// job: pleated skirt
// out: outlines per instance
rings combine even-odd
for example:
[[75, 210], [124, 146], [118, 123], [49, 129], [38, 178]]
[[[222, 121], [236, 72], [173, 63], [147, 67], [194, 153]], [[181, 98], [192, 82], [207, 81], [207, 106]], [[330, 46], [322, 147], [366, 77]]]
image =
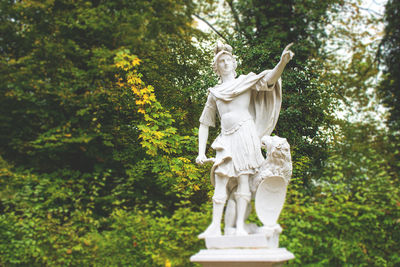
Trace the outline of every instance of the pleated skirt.
[[253, 174], [257, 172], [264, 160], [264, 158], [261, 152], [261, 142], [256, 132], [256, 128], [253, 120], [250, 118], [241, 122], [235, 127], [235, 131], [225, 132], [223, 131], [212, 144], [212, 148], [216, 150], [216, 162], [217, 166], [214, 166], [214, 173], [220, 176], [237, 177], [246, 174]]

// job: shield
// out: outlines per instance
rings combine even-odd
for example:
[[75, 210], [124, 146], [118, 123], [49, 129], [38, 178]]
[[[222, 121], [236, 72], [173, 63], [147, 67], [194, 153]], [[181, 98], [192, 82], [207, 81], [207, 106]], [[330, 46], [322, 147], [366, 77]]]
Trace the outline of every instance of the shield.
[[266, 226], [272, 226], [276, 225], [285, 201], [287, 186], [285, 179], [281, 176], [269, 176], [262, 181], [258, 187], [256, 192], [255, 199], [255, 206], [256, 212], [261, 222]]

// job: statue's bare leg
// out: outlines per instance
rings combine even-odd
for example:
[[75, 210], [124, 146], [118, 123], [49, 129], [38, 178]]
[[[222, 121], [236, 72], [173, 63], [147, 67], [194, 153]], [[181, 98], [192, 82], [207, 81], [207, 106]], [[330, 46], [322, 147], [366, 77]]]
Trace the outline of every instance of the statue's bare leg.
[[223, 211], [227, 196], [227, 183], [229, 179], [228, 177], [221, 177], [215, 174], [215, 189], [213, 199], [213, 214], [212, 221], [208, 228], [202, 233], [197, 236], [201, 239], [211, 236], [221, 236], [221, 222]]
[[225, 225], [224, 232], [225, 235], [233, 235], [235, 234], [236, 220], [236, 203], [233, 191], [236, 191], [237, 187], [233, 189], [229, 195], [225, 211], [224, 222]]
[[251, 199], [251, 196], [249, 186], [249, 176], [247, 175], [242, 175], [238, 177], [238, 188], [236, 194], [235, 192], [237, 210], [236, 225], [236, 235], [246, 235], [248, 234], [246, 230], [244, 224], [246, 212], [249, 203]]

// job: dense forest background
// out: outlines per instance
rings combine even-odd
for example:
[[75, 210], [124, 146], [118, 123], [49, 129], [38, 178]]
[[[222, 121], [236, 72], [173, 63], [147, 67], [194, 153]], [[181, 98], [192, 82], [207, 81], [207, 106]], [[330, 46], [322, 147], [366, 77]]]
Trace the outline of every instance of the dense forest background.
[[[285, 205], [279, 221], [284, 230], [279, 243], [296, 255], [289, 266], [400, 266], [400, 31], [400, 2], [387, 0], [384, 14], [366, 9], [358, 0], [286, 0], [280, 1], [246, 0], [205, 1], [79, 0], [0, 0], [0, 266], [194, 266], [188, 259], [205, 245], [196, 237], [210, 222], [212, 187], [209, 181], [209, 166], [196, 166], [198, 119], [206, 99], [207, 89], [216, 84], [217, 79], [211, 67], [213, 45], [219, 40], [229, 43], [240, 60], [238, 73], [259, 72], [276, 64], [284, 47], [292, 41], [295, 55], [283, 74], [283, 107], [274, 134], [287, 138], [291, 145], [294, 170]], [[201, 30], [200, 22], [209, 24], [209, 30]], [[216, 129], [211, 132], [210, 140], [218, 134]]]

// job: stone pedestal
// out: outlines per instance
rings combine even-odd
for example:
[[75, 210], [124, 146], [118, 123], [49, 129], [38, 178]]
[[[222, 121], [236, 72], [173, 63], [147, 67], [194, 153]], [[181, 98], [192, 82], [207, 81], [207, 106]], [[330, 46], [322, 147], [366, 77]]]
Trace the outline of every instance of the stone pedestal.
[[244, 248], [278, 248], [279, 242], [279, 233], [274, 233], [269, 235], [265, 234], [255, 234], [244, 236], [230, 236], [210, 237], [205, 238], [206, 249], [221, 249]]
[[207, 237], [205, 241], [207, 249], [202, 250], [190, 258], [191, 262], [199, 263], [206, 267], [276, 267], [281, 266], [288, 260], [294, 259], [294, 255], [284, 248], [278, 248], [279, 234], [256, 234], [245, 236], [231, 236]]
[[198, 253], [192, 256], [190, 260], [193, 262], [199, 263], [206, 267], [275, 267], [282, 266], [287, 261], [294, 258], [293, 254], [284, 248], [270, 249], [263, 249], [208, 249], [202, 250]]

